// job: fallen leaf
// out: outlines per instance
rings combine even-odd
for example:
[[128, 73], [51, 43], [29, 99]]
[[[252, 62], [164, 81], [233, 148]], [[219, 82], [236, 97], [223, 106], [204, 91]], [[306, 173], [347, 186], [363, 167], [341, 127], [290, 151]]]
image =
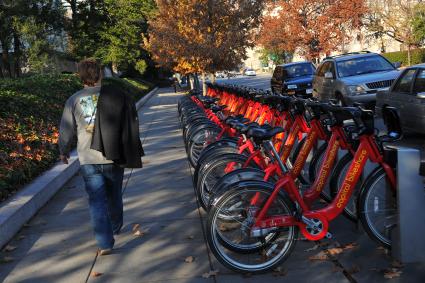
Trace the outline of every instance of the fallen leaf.
[[17, 248], [14, 246], [8, 245], [2, 250], [6, 252], [11, 252], [15, 250]]
[[350, 274], [354, 274], [359, 272], [360, 271], [360, 267], [356, 265], [354, 265], [349, 269], [347, 269], [347, 272]]
[[147, 233], [144, 232], [146, 231], [138, 230], [134, 232], [133, 235], [139, 237], [143, 236]]
[[391, 267], [396, 268], [402, 268], [403, 266], [403, 265], [400, 261], [396, 260], [395, 260], [391, 263]]
[[219, 272], [219, 270], [210, 270], [210, 271], [203, 274], [202, 275], [203, 278], [209, 278], [213, 276], [217, 276]]
[[227, 224], [222, 224], [219, 226], [219, 230], [222, 232], [232, 231], [236, 229], [239, 229], [240, 228], [240, 224], [238, 223], [225, 223]]
[[341, 253], [345, 250], [342, 248], [329, 248], [331, 249], [327, 249], [327, 252], [331, 255], [336, 255]]
[[309, 257], [310, 260], [326, 260], [328, 259], [328, 255], [323, 251], [322, 251], [317, 254]]
[[287, 274], [287, 270], [286, 270], [282, 267], [278, 267], [274, 269], [272, 275], [276, 277], [281, 276], [286, 276]]
[[191, 263], [196, 259], [192, 256], [187, 256], [189, 257], [186, 257], [184, 261], [187, 263]]
[[350, 243], [344, 246], [343, 247], [344, 250], [351, 249], [352, 249], [358, 246], [358, 244], [354, 242]]
[[6, 257], [0, 258], [0, 263], [8, 263], [14, 261], [14, 258], [9, 256], [4, 256]]
[[384, 278], [389, 279], [400, 277], [400, 276], [402, 272], [402, 271], [399, 270], [395, 268], [391, 268], [391, 269], [385, 271], [384, 274]]
[[140, 228], [140, 224], [137, 224], [137, 223], [133, 225], [132, 230], [134, 232], [135, 232]]
[[310, 248], [305, 250], [305, 252], [308, 252], [316, 250], [320, 247], [319, 244], [314, 245], [312, 248]]
[[333, 266], [332, 271], [332, 272], [336, 273], [337, 272], [343, 272], [344, 269], [338, 266]]
[[193, 240], [195, 237], [193, 235], [189, 235], [188, 237], [187, 235], [187, 239]]
[[104, 274], [99, 272], [93, 271], [92, 271], [90, 276], [94, 278], [97, 277], [101, 276], [102, 275]]

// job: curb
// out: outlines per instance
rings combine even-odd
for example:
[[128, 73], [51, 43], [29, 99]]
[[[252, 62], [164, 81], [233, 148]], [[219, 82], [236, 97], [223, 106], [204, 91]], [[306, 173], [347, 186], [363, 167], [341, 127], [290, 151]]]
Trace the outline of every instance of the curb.
[[[57, 163], [50, 169], [39, 176], [0, 206], [0, 248], [7, 244], [20, 229], [40, 210], [63, 186], [67, 182], [79, 171], [79, 163], [76, 150], [71, 152], [68, 164]], [[159, 87], [156, 87], [136, 103], [136, 109], [139, 110], [157, 91]]]
[[152, 96], [156, 93], [159, 88], [157, 87], [156, 87], [148, 93], [143, 97], [136, 103], [136, 110], [138, 111]]

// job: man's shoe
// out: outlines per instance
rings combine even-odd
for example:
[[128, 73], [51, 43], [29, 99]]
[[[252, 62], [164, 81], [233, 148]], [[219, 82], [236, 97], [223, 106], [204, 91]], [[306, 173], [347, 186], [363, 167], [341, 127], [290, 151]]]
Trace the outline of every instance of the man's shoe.
[[102, 249], [98, 251], [98, 254], [101, 256], [108, 255], [112, 253], [112, 248], [110, 249]]

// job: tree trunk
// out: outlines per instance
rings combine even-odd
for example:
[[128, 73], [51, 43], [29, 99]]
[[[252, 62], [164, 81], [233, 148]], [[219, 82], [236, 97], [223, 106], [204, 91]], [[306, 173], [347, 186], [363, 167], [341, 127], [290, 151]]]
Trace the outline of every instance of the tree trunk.
[[188, 77], [188, 85], [190, 86], [190, 90], [191, 90], [195, 89], [194, 78], [195, 77], [191, 74], [189, 74]]
[[202, 85], [203, 95], [205, 96], [207, 92], [206, 81], [206, 76], [204, 72], [203, 71], [201, 75], [202, 81]]
[[212, 83], [216, 83], [216, 77], [214, 73], [210, 76], [212, 77], [211, 81]]
[[2, 68], [2, 64], [0, 64], [0, 78], [4, 78], [4, 76]]
[[21, 73], [20, 65], [21, 55], [21, 51], [20, 47], [21, 43], [19, 37], [19, 36], [16, 31], [13, 33], [14, 41], [14, 67], [15, 75], [16, 77], [20, 77]]
[[9, 58], [9, 48], [8, 44], [6, 44], [5, 40], [0, 40], [1, 41], [2, 53], [2, 59], [4, 68], [8, 73], [9, 77], [12, 77], [11, 68]]
[[198, 75], [196, 72], [194, 75], [194, 82], [195, 88], [196, 90], [200, 90], [201, 89]]
[[412, 65], [411, 64], [411, 46], [412, 45], [408, 44], [408, 48], [407, 52], [408, 58], [408, 66]]

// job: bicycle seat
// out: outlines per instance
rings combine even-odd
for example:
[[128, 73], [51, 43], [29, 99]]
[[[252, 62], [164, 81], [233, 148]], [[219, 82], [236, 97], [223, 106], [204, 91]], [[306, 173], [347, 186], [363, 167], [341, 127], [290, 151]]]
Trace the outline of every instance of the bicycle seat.
[[235, 124], [233, 128], [235, 129], [242, 134], [246, 134], [248, 130], [255, 127], [259, 127], [259, 124], [255, 122], [251, 122], [253, 123], [243, 124], [245, 123], [239, 123]]
[[267, 140], [269, 140], [277, 134], [284, 132], [284, 129], [281, 127], [276, 127], [268, 129], [267, 129], [260, 127], [253, 127], [248, 130], [246, 134], [248, 137], [252, 137], [256, 142], [261, 142]]
[[236, 116], [229, 116], [224, 122], [233, 128], [235, 127], [233, 126], [239, 123], [246, 123], [250, 121], [250, 120], [244, 117], [242, 116], [244, 115], [240, 115]]
[[227, 108], [227, 106], [212, 105], [212, 107], [210, 107], [210, 110], [215, 113], [219, 112]]

